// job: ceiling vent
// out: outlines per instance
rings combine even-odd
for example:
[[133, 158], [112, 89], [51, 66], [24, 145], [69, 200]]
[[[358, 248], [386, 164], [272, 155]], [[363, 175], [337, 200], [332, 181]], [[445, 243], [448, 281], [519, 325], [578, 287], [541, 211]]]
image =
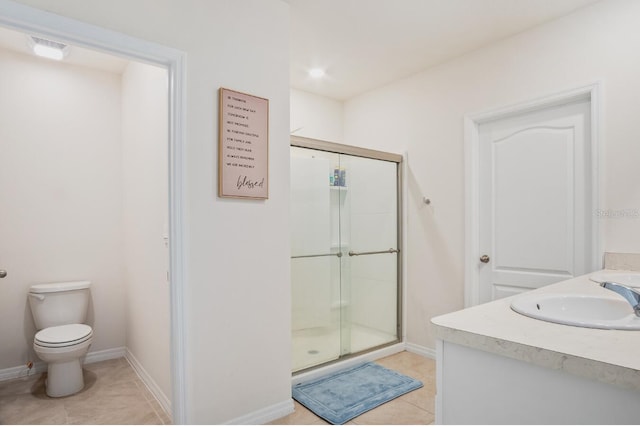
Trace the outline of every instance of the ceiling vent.
[[62, 43], [49, 40], [34, 36], [30, 36], [30, 44], [32, 48], [34, 53], [38, 56], [56, 60], [62, 60], [68, 53], [69, 46]]

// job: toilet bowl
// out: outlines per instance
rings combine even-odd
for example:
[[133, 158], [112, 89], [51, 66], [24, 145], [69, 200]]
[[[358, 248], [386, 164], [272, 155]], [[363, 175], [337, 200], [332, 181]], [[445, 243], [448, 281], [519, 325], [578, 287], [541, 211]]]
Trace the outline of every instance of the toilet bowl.
[[33, 346], [37, 356], [49, 365], [46, 384], [46, 394], [51, 397], [60, 397], [69, 395], [79, 392], [84, 386], [81, 360], [86, 354], [92, 342], [93, 332], [90, 326], [82, 324], [72, 324], [68, 325], [50, 327], [38, 332], [35, 337]]
[[93, 331], [91, 327], [80, 322], [85, 321], [88, 307], [90, 281], [42, 284], [31, 286], [28, 296], [31, 309], [36, 326], [39, 330], [35, 335], [33, 345], [36, 354], [40, 359], [48, 364], [46, 387], [46, 394], [51, 397], [62, 397], [76, 393], [83, 389], [84, 383], [82, 368], [82, 362], [93, 340]]

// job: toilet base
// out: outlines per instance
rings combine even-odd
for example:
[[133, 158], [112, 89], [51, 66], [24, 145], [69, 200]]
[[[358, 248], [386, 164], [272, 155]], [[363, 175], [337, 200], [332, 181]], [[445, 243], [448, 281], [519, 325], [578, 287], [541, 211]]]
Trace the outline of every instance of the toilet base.
[[49, 363], [46, 385], [46, 394], [51, 397], [64, 397], [81, 391], [84, 387], [83, 371], [81, 362], [78, 357], [70, 361]]

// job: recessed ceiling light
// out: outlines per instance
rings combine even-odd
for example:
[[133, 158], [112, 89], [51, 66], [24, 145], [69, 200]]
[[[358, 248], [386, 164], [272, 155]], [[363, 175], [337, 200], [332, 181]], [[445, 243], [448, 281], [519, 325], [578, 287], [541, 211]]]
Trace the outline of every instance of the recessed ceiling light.
[[62, 43], [57, 42], [40, 38], [39, 37], [31, 36], [30, 39], [32, 48], [34, 53], [38, 56], [56, 60], [61, 60], [65, 57], [68, 52], [68, 46]]
[[321, 78], [325, 76], [325, 70], [320, 68], [314, 68], [310, 70], [309, 71], [309, 76], [315, 79], [317, 79]]

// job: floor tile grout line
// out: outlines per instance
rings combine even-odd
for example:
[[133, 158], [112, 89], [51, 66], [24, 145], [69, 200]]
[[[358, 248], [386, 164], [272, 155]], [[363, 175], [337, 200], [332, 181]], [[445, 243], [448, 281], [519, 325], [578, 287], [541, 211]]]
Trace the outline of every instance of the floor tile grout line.
[[158, 421], [163, 425], [165, 424], [163, 419], [158, 412], [152, 403], [153, 402], [147, 401], [146, 403], [150, 406]]
[[402, 401], [413, 406], [418, 409], [418, 410], [423, 411], [435, 416], [434, 412], [429, 411], [429, 410], [418, 406], [412, 402], [406, 400]]
[[398, 399], [401, 400], [405, 403], [409, 404], [420, 410], [430, 413], [430, 414], [435, 416], [435, 411], [433, 412], [428, 409], [421, 407], [417, 405], [411, 401], [406, 399], [400, 399], [404, 396], [407, 396], [405, 395], [401, 396], [399, 396]]
[[[431, 415], [435, 415], [429, 411], [414, 404], [410, 402], [402, 400], [404, 401], [402, 402], [412, 406], [418, 410], [422, 412], [426, 412]], [[380, 405], [379, 407], [375, 408], [372, 409], [372, 411], [378, 408], [380, 408], [384, 405]], [[386, 403], [393, 402], [393, 400], [388, 402]], [[366, 412], [363, 414], [362, 415], [366, 414]], [[395, 398], [394, 400], [396, 400]]]
[[156, 408], [156, 405], [164, 414], [164, 410], [158, 401], [141, 379], [138, 377], [134, 382], [136, 387], [141, 393], [144, 398], [146, 403], [150, 405], [154, 413], [163, 425], [167, 423], [164, 422], [164, 418], [170, 419], [167, 413], [164, 417], [160, 414]]

